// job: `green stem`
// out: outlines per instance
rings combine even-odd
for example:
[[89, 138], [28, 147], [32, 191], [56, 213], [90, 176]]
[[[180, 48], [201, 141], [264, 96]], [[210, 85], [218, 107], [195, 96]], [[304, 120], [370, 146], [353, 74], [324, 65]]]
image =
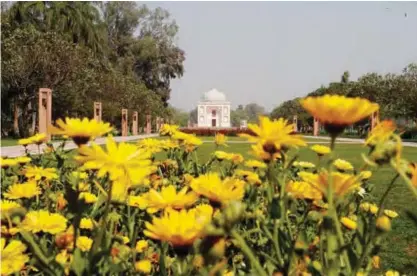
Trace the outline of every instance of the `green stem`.
[[[376, 228], [372, 228], [369, 238], [369, 239], [366, 244], [359, 260], [354, 270], [354, 274], [355, 276], [360, 269], [365, 259], [366, 258], [376, 231]], [[378, 211], [376, 215], [376, 218], [378, 218], [382, 212], [382, 207], [384, 203], [387, 196], [393, 187], [395, 182], [399, 176], [399, 174], [397, 174], [391, 181], [387, 189], [381, 198], [379, 203], [379, 207]]]
[[49, 269], [50, 263], [48, 259], [44, 254], [41, 249], [33, 238], [30, 233], [25, 231], [21, 231], [20, 233], [23, 239], [28, 243], [30, 248], [34, 255], [45, 267], [45, 268]]
[[239, 233], [235, 230], [231, 230], [231, 236], [237, 241], [241, 249], [251, 263], [251, 264], [256, 271], [258, 276], [268, 276], [268, 275], [262, 267], [258, 260]]

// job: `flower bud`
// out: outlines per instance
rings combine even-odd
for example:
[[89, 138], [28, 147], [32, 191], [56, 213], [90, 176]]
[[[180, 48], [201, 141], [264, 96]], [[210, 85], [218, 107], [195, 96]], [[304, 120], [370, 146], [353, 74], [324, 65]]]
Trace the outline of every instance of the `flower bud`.
[[383, 215], [384, 216], [379, 217], [376, 222], [376, 225], [378, 229], [384, 232], [387, 232], [391, 230], [391, 222], [389, 218], [387, 216]]

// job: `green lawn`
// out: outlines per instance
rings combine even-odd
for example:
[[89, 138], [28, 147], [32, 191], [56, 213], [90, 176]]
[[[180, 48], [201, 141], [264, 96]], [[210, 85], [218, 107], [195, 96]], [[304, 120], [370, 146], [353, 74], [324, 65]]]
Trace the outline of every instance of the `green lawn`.
[[4, 138], [3, 140], [3, 137], [0, 141], [1, 147], [12, 146], [17, 145], [18, 139]]
[[[417, 275], [417, 268], [411, 265], [417, 263], [417, 227], [406, 217], [405, 210], [410, 210], [417, 211], [417, 202], [403, 182], [398, 180], [388, 197], [386, 201], [386, 207], [397, 211], [401, 215], [393, 221], [393, 230], [387, 237], [383, 246], [381, 257], [382, 272], [390, 268], [395, 269], [409, 275]], [[358, 169], [363, 163], [359, 154], [367, 150], [363, 145], [355, 144], [340, 144], [336, 146], [335, 154], [339, 157], [349, 161]], [[394, 175], [393, 171], [389, 167], [384, 167], [372, 176], [371, 181], [376, 185], [373, 193], [377, 202], [386, 189], [388, 184]], [[231, 144], [226, 148], [221, 149], [228, 152], [240, 153], [246, 158], [252, 158], [248, 153], [250, 149], [249, 144], [241, 143], [237, 144]], [[214, 143], [205, 143], [198, 149], [197, 156], [203, 162], [208, 160], [215, 149]], [[300, 160], [315, 162], [317, 157], [309, 148], [304, 148], [299, 151]], [[406, 147], [404, 151], [404, 158], [411, 160], [417, 161], [417, 148]]]

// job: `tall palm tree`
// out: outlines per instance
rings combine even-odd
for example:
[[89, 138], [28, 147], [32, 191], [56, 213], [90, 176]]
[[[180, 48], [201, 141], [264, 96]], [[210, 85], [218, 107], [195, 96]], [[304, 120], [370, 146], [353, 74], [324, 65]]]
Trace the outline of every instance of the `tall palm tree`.
[[96, 53], [103, 53], [106, 45], [106, 40], [104, 24], [101, 19], [100, 14], [94, 2], [75, 2], [53, 1], [38, 1], [34, 2], [17, 2], [9, 9], [10, 23], [14, 25], [32, 24], [43, 31], [54, 31], [62, 34], [75, 43], [81, 43], [91, 48]]

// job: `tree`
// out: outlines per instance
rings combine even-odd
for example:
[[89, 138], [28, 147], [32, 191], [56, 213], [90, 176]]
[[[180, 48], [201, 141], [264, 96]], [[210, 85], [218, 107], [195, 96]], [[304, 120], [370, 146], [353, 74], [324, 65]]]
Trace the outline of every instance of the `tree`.
[[244, 108], [244, 110], [247, 116], [248, 120], [248, 122], [253, 123], [257, 123], [258, 121], [258, 117], [261, 115], [265, 115], [265, 108], [255, 103], [249, 103], [251, 104], [247, 104]]

